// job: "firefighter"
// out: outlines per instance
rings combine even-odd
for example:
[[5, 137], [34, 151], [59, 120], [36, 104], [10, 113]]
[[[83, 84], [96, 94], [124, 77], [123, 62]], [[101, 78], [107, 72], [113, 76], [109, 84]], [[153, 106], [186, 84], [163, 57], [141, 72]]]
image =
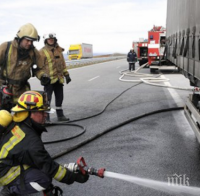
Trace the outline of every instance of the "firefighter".
[[[49, 34], [44, 34], [43, 39], [44, 37], [44, 42], [45, 46], [40, 50], [40, 53], [43, 59], [44, 66], [45, 72], [49, 74], [51, 80], [50, 84], [46, 85], [44, 89], [47, 93], [49, 101], [49, 103], [51, 103], [52, 95], [54, 91], [55, 97], [55, 102], [57, 117], [58, 121], [67, 121], [70, 119], [65, 117], [63, 111], [62, 107], [63, 99], [63, 92], [64, 76], [66, 80], [67, 85], [71, 80], [71, 79], [68, 71], [66, 65], [63, 54], [61, 53], [65, 50], [59, 46], [57, 42], [56, 34], [54, 33], [47, 33]], [[50, 121], [50, 118], [48, 114], [47, 119], [47, 121]]]
[[134, 50], [135, 49], [131, 49], [129, 53], [127, 55], [127, 60], [129, 63], [129, 71], [134, 70], [135, 70], [135, 64], [137, 61], [137, 55]]
[[[0, 194], [1, 196], [16, 195], [25, 195], [45, 190], [51, 187], [52, 178], [62, 183], [71, 184], [75, 182], [84, 183], [88, 180], [89, 176], [78, 173], [74, 173], [53, 160], [45, 149], [41, 137], [42, 132], [47, 131], [43, 125], [46, 117], [46, 112], [50, 110], [48, 103], [46, 92], [32, 91], [28, 91], [23, 93], [18, 100], [17, 105], [10, 110], [14, 113], [12, 121], [8, 126], [4, 121], [4, 127], [8, 127], [1, 138], [0, 147], [0, 186], [5, 186]], [[0, 124], [1, 122], [1, 116], [0, 118]], [[10, 120], [9, 116], [8, 123]]]
[[13, 41], [9, 42], [2, 43], [0, 46], [0, 104], [0, 109], [4, 108], [4, 100], [2, 95], [4, 91], [2, 89], [6, 86], [8, 92], [12, 95], [11, 99], [12, 105], [8, 110], [12, 108], [16, 103], [20, 95], [24, 92], [30, 89], [30, 85], [27, 80], [31, 77], [31, 71], [33, 71], [37, 78], [41, 80], [41, 84], [46, 85], [50, 80], [48, 76], [42, 69], [43, 64], [38, 51], [33, 45], [33, 41], [39, 41], [38, 33], [36, 29], [32, 24], [28, 23], [20, 27]]

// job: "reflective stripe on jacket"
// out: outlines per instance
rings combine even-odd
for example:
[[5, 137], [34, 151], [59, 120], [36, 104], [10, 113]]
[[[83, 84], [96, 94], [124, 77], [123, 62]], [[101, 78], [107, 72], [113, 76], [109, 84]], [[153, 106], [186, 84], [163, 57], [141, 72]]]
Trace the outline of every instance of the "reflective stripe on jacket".
[[[2, 43], [0, 46], [0, 71], [2, 74], [2, 78], [0, 78], [0, 86], [4, 83], [7, 78], [7, 80], [9, 89], [11, 90], [12, 94], [13, 94], [18, 98], [22, 93], [26, 91], [28, 86], [27, 83], [28, 80], [31, 76], [31, 70], [33, 65], [35, 64], [37, 65], [37, 69], [35, 70], [35, 74], [39, 80], [44, 73], [42, 69], [43, 65], [43, 63], [39, 53], [37, 49], [34, 48], [29, 51], [27, 56], [23, 59], [19, 60], [18, 54], [18, 50], [19, 48], [18, 43], [16, 39], [14, 39], [11, 43], [11, 44], [8, 51], [7, 58], [6, 57], [6, 51], [8, 43], [9, 42]], [[7, 60], [7, 64], [5, 66], [5, 60]], [[26, 85], [26, 88], [23, 87]]]
[[[19, 143], [24, 139], [25, 135], [25, 133], [18, 127], [20, 126], [15, 126], [11, 131], [12, 134], [8, 141], [4, 143], [2, 147], [1, 146], [0, 156], [0, 160], [2, 160], [6, 159], [11, 150]], [[0, 185], [4, 186], [5, 185], [9, 184], [11, 182], [20, 175], [20, 166], [13, 166], [15, 167], [11, 167], [0, 179]], [[24, 169], [26, 169], [30, 166], [23, 165]], [[0, 163], [4, 164], [4, 161], [0, 161]]]
[[[0, 186], [4, 186], [7, 185], [17, 178], [21, 173], [21, 167], [19, 166], [13, 166], [15, 167], [11, 167], [11, 168], [4, 176], [0, 178]], [[24, 170], [28, 169], [30, 167], [27, 165], [23, 165]]]
[[65, 50], [58, 45], [58, 44], [54, 47], [46, 44], [40, 51], [40, 54], [43, 60], [44, 64], [45, 65], [43, 70], [49, 75], [51, 80], [51, 84], [53, 84], [57, 82], [58, 81], [63, 84], [64, 82], [64, 76], [68, 75], [67, 67], [62, 53]]
[[41, 139], [41, 132], [45, 130], [45, 128], [41, 126], [41, 130], [38, 126], [34, 128], [34, 124], [28, 117], [26, 120], [17, 125], [15, 125], [13, 129], [5, 135], [3, 137], [0, 142], [0, 186], [7, 185], [15, 179], [21, 174], [21, 169], [22, 164], [24, 169], [28, 169], [29, 167], [37, 169], [45, 173], [50, 176], [56, 180], [61, 182], [68, 183], [70, 179], [70, 172], [67, 172], [66, 168], [54, 161], [44, 147], [43, 143]]
[[[17, 40], [13, 40], [11, 43], [8, 54], [7, 67], [7, 74], [5, 69], [4, 71], [4, 76], [13, 80], [18, 80], [29, 79], [31, 76], [31, 68], [35, 62], [37, 66], [36, 76], [40, 79], [42, 75], [44, 72], [42, 71], [43, 63], [42, 65], [42, 60], [39, 53], [37, 49], [33, 48], [33, 49], [29, 51], [29, 53], [28, 57], [22, 60], [19, 60], [18, 57], [18, 45]], [[3, 65], [5, 58], [5, 54], [7, 46], [7, 42], [6, 42], [0, 45], [0, 67], [2, 68], [5, 66]]]

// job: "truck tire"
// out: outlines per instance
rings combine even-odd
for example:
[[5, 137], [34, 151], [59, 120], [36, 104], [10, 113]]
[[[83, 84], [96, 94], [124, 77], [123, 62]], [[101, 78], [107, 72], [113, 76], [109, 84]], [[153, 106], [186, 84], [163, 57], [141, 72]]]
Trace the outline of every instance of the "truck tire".
[[150, 68], [150, 73], [155, 73], [156, 71], [156, 69]]

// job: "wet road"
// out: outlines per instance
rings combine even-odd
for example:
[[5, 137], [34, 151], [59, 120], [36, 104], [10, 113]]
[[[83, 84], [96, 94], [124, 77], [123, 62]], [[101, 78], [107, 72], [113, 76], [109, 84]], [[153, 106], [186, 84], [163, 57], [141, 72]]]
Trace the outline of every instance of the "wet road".
[[[63, 163], [75, 162], [79, 156], [83, 156], [89, 165], [97, 168], [104, 167], [109, 171], [166, 182], [178, 175], [182, 180], [177, 184], [189, 183], [190, 186], [196, 186], [200, 187], [200, 168], [199, 145], [182, 110], [161, 113], [142, 118], [115, 129], [91, 142], [71, 152], [60, 158], [56, 159], [59, 163]], [[69, 70], [72, 81], [69, 85], [64, 85], [65, 99], [63, 106], [65, 113], [72, 120], [82, 118], [101, 112], [107, 104], [122, 92], [132, 86], [134, 86], [123, 94], [108, 106], [104, 113], [96, 117], [81, 121], [75, 123], [86, 127], [86, 133], [78, 138], [57, 144], [45, 145], [50, 154], [53, 156], [85, 141], [98, 134], [100, 134], [112, 127], [137, 116], [157, 110], [165, 109], [184, 105], [185, 100], [189, 93], [187, 91], [173, 90], [168, 90], [167, 88], [150, 86], [145, 84], [132, 83], [119, 81], [119, 70], [123, 70], [128, 68], [126, 60], [118, 60], [75, 69]], [[55, 182], [55, 184], [60, 186], [64, 191], [66, 195], [81, 196], [79, 195], [96, 196], [114, 196], [112, 195], [126, 196], [161, 195], [166, 196], [170, 194], [165, 193], [126, 182], [109, 178], [101, 179], [92, 175], [88, 182], [84, 184], [75, 183], [69, 186]], [[73, 127], [65, 126], [48, 127], [49, 132], [42, 137], [44, 141], [64, 138], [72, 136], [82, 130]], [[163, 76], [170, 79], [169, 83], [176, 86], [189, 87], [189, 81], [180, 74], [167, 72]], [[32, 79], [31, 82], [32, 89], [42, 89], [37, 79]], [[142, 72], [149, 73], [149, 69], [143, 69]], [[52, 121], [56, 120], [54, 113], [51, 117]], [[134, 79], [131, 77], [125, 77], [128, 79]], [[54, 99], [51, 106], [54, 107]]]

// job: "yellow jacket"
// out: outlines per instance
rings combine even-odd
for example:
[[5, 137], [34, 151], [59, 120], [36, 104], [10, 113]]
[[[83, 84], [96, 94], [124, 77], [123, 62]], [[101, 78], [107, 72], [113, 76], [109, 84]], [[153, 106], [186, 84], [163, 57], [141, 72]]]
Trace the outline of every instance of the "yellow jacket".
[[39, 51], [41, 56], [43, 60], [44, 67], [43, 68], [44, 72], [45, 72], [49, 75], [51, 80], [51, 84], [52, 84], [58, 81], [62, 84], [64, 83], [64, 77], [67, 75], [69, 75], [63, 54], [61, 53], [65, 50], [58, 45], [57, 43], [55, 47], [54, 47], [47, 44]]

